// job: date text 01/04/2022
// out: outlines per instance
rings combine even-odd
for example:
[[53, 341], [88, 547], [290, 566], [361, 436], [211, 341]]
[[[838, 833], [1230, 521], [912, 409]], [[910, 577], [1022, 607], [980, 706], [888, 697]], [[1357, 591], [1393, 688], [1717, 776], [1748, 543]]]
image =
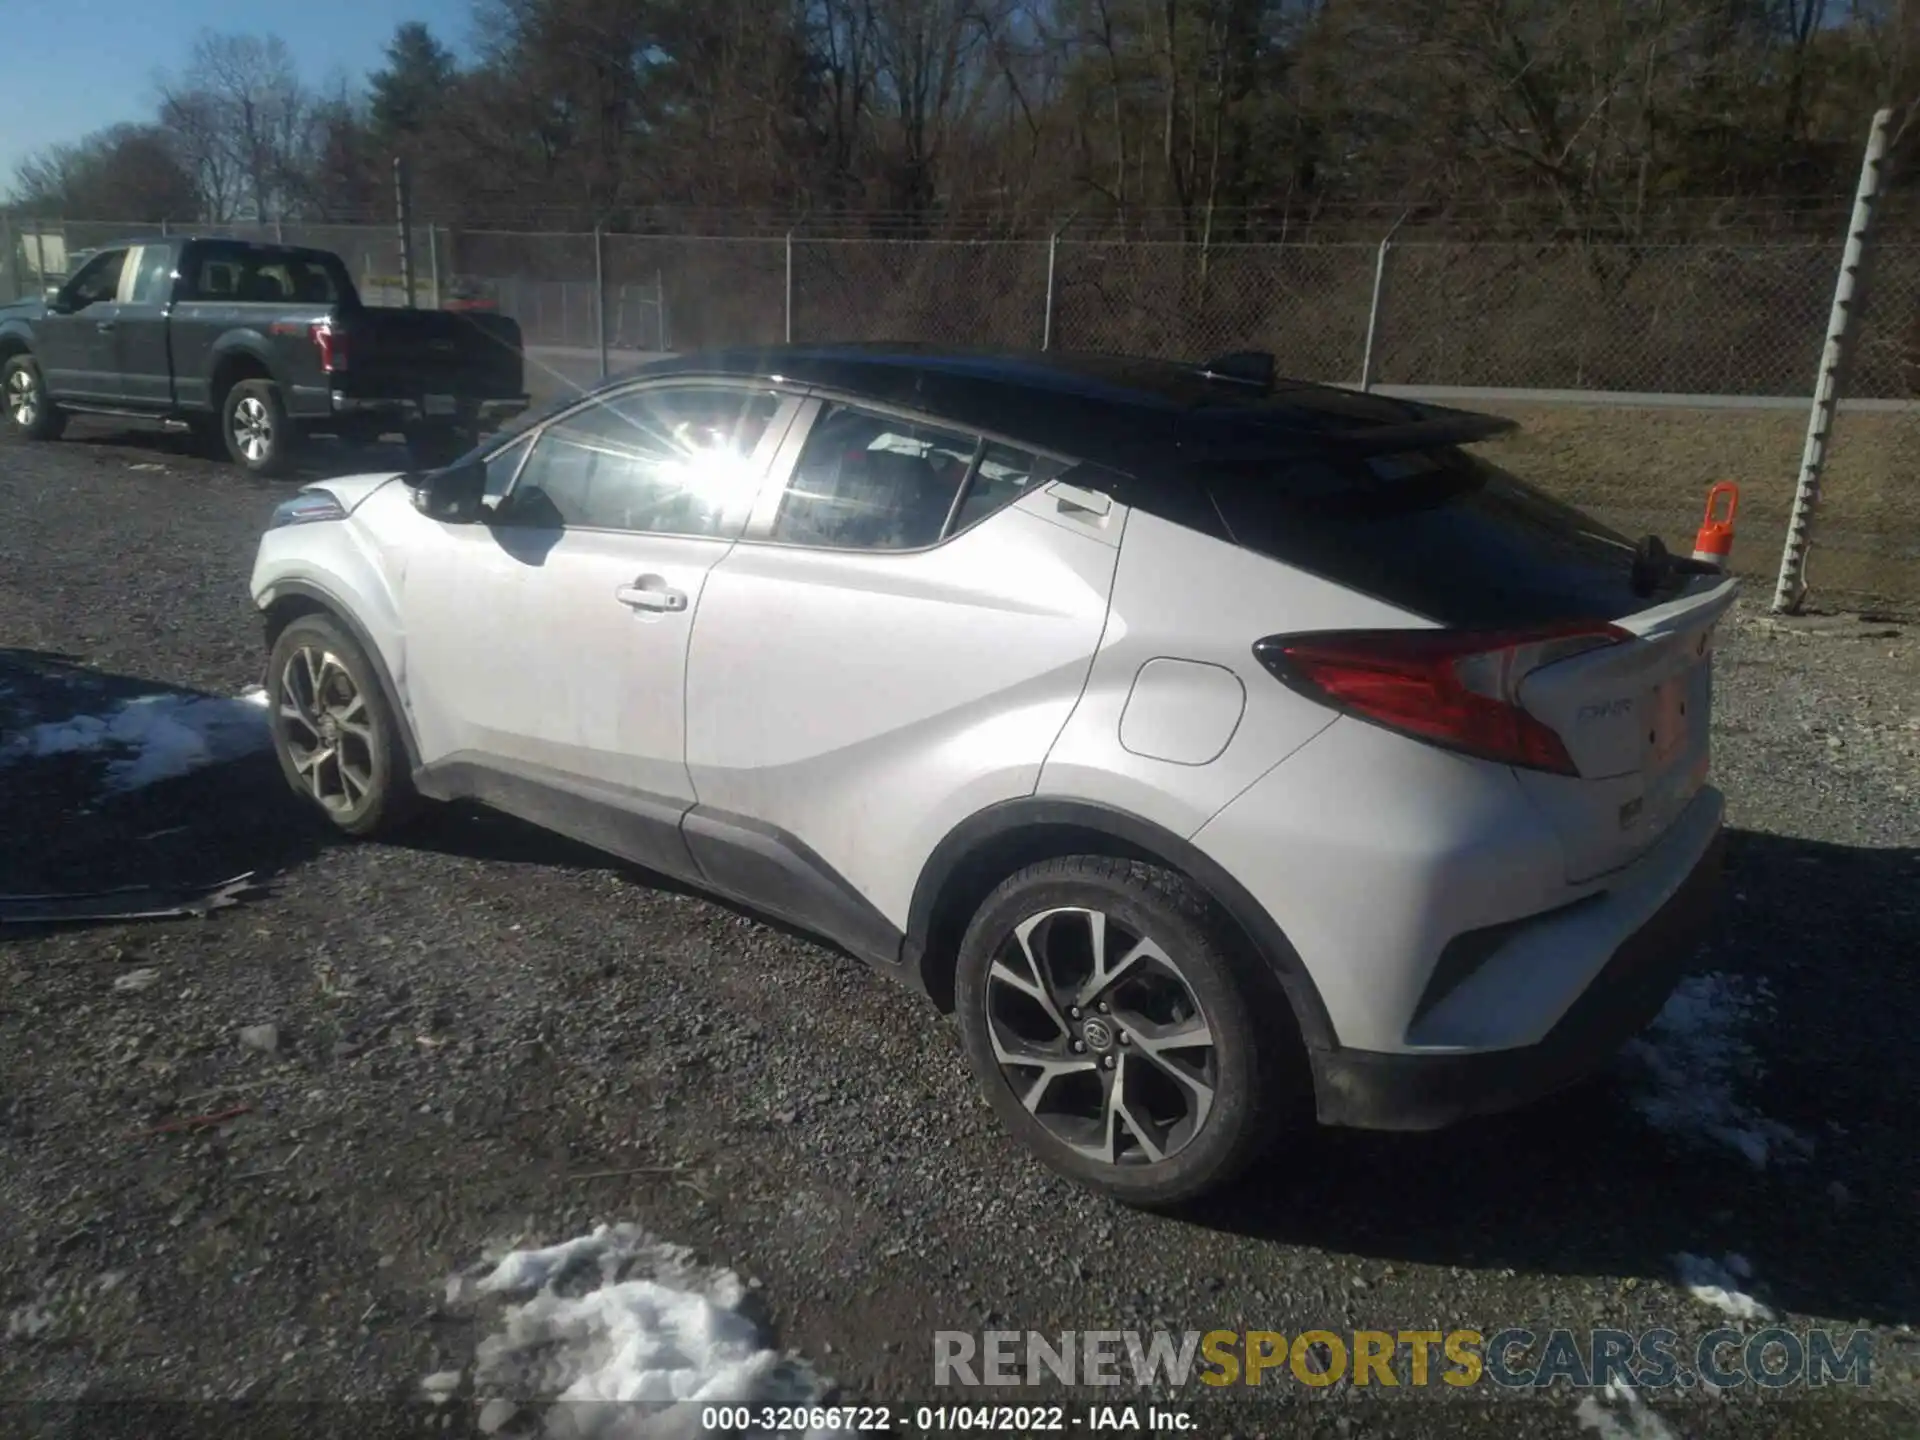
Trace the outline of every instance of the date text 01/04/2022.
[[1140, 1431], [1187, 1432], [1195, 1427], [1190, 1411], [1149, 1405], [1037, 1406], [941, 1405], [917, 1407], [912, 1413], [913, 1428], [925, 1433], [982, 1432], [986, 1433], [1105, 1432], [1136, 1432]]
[[1081, 1432], [1190, 1431], [1195, 1427], [1190, 1411], [1153, 1406], [1111, 1405], [1072, 1407], [1051, 1404], [1027, 1406], [963, 1405], [916, 1406], [910, 1410], [883, 1406], [708, 1406], [702, 1412], [702, 1428], [710, 1432], [746, 1431], [801, 1432], [825, 1430], [884, 1433], [899, 1428], [925, 1433], [1029, 1434]]

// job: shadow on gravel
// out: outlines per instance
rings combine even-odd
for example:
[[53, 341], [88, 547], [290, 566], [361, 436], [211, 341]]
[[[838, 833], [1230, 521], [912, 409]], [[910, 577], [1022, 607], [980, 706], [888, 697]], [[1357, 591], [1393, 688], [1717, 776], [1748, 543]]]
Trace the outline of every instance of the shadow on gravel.
[[1624, 1072], [1609, 1075], [1521, 1112], [1426, 1136], [1327, 1131], [1185, 1218], [1192, 1222], [1253, 1237], [1394, 1261], [1591, 1276], [1674, 1278], [1676, 1252], [1750, 1260], [1755, 1297], [1777, 1307], [1838, 1322], [1920, 1322], [1920, 1284], [1912, 1259], [1912, 1219], [1920, 1174], [1920, 996], [1912, 963], [1920, 951], [1920, 850], [1859, 849], [1736, 830], [1729, 835], [1727, 881], [1718, 934], [1694, 965], [1694, 973], [1724, 972], [1765, 990], [1747, 1035], [1759, 1062], [1733, 1078], [1742, 1103], [1811, 1143], [1810, 1154], [1773, 1156], [1764, 1168], [1712, 1140], [1658, 1134], [1634, 1113], [1634, 1085]]
[[852, 958], [849, 952], [828, 939], [783, 920], [583, 844], [505, 814], [474, 804], [431, 805], [402, 831], [381, 843], [465, 859], [581, 870], [600, 870], [617, 874], [636, 887], [687, 897], [739, 916], [772, 931], [815, 948]]
[[[70, 431], [70, 441], [112, 452], [125, 452], [129, 465], [149, 461], [226, 466], [238, 477], [245, 476], [216, 445], [207, 445], [192, 433], [153, 426], [118, 426], [113, 421], [87, 420]], [[357, 444], [316, 436], [302, 453], [294, 476], [261, 484], [286, 485], [329, 476], [406, 468], [406, 447], [394, 442]]]
[[[290, 792], [270, 751], [250, 747], [234, 727], [251, 719], [240, 702], [86, 668], [66, 656], [0, 647], [0, 855], [0, 894], [44, 894], [141, 886], [169, 887], [211, 884], [251, 870], [261, 882], [314, 855], [332, 839], [330, 829]], [[151, 703], [154, 698], [183, 706], [205, 701], [226, 727], [207, 741], [206, 761], [180, 774], [115, 790], [114, 777], [161, 758], [137, 745], [116, 742], [86, 743], [86, 730], [110, 723], [130, 703]], [[194, 731], [181, 727], [161, 734], [160, 741], [183, 747], [191, 764]], [[74, 748], [45, 750], [48, 728], [73, 734]], [[16, 925], [0, 932], [6, 938], [25, 937], [39, 926]]]

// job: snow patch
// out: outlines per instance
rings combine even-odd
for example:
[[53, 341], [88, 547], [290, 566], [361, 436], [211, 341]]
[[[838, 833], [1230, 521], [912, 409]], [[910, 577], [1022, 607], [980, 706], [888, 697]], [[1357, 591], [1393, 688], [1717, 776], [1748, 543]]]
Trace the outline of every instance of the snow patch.
[[83, 715], [31, 727], [0, 748], [0, 764], [82, 752], [119, 752], [106, 769], [106, 789], [110, 792], [129, 791], [268, 748], [272, 742], [261, 702], [213, 697], [160, 694], [135, 698], [105, 715]]
[[1681, 1137], [1724, 1144], [1744, 1156], [1757, 1169], [1764, 1169], [1771, 1158], [1805, 1158], [1812, 1145], [1785, 1125], [1756, 1113], [1737, 1098], [1736, 1081], [1758, 1079], [1763, 1069], [1747, 1035], [1770, 1010], [1770, 996], [1764, 982], [1716, 972], [1684, 979], [1645, 1033], [1623, 1048], [1637, 1111], [1654, 1129]]
[[1775, 1312], [1739, 1287], [1753, 1278], [1749, 1260], [1732, 1252], [1719, 1261], [1681, 1251], [1673, 1257], [1680, 1284], [1695, 1299], [1734, 1319], [1772, 1321]]
[[38, 1301], [17, 1307], [9, 1313], [6, 1326], [6, 1335], [9, 1340], [36, 1339], [52, 1328], [55, 1318], [52, 1310]]
[[[818, 1404], [833, 1390], [832, 1382], [799, 1358], [768, 1349], [759, 1325], [741, 1309], [751, 1290], [731, 1271], [699, 1265], [689, 1249], [659, 1241], [638, 1227], [621, 1223], [544, 1248], [512, 1250], [448, 1281], [447, 1302], [452, 1307], [491, 1298], [505, 1301], [501, 1329], [478, 1345], [471, 1368], [472, 1395], [490, 1417], [539, 1415], [542, 1434], [590, 1440], [644, 1440], [703, 1435], [701, 1408], [716, 1403], [777, 1406]], [[455, 1388], [444, 1371], [423, 1381], [424, 1391], [445, 1401]], [[826, 1437], [837, 1431], [780, 1432]]]
[[1575, 1410], [1575, 1417], [1582, 1429], [1593, 1431], [1604, 1440], [1681, 1440], [1679, 1433], [1669, 1425], [1629, 1386], [1621, 1383], [1609, 1382], [1599, 1396], [1589, 1394], [1582, 1398]]

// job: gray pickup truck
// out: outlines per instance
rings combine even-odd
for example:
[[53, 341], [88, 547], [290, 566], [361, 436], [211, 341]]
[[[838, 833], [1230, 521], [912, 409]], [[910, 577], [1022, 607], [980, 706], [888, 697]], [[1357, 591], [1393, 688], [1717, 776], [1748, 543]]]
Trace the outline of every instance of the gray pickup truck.
[[473, 445], [480, 429], [526, 409], [522, 343], [518, 324], [501, 315], [365, 306], [340, 258], [326, 251], [222, 239], [170, 237], [126, 242], [94, 251], [45, 299], [0, 308], [0, 429], [26, 439], [57, 439], [72, 413], [183, 423], [248, 470], [267, 476], [291, 469], [305, 436], [322, 433], [365, 442], [393, 432], [406, 437], [416, 467], [441, 465]]

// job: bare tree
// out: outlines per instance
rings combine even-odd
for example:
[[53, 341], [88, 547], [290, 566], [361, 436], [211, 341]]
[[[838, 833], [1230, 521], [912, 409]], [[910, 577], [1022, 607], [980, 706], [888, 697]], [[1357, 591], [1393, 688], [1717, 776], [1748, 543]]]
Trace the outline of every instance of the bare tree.
[[179, 77], [162, 80], [162, 122], [179, 131], [183, 153], [211, 196], [216, 191], [226, 202], [219, 209], [263, 224], [284, 217], [294, 204], [313, 161], [319, 109], [299, 79], [288, 48], [278, 37], [203, 33], [196, 40], [188, 66]]
[[119, 125], [94, 133], [73, 144], [57, 146], [23, 161], [16, 170], [15, 204], [28, 214], [77, 220], [184, 221], [194, 218], [201, 207], [193, 177], [178, 164], [163, 133], [155, 126]]

